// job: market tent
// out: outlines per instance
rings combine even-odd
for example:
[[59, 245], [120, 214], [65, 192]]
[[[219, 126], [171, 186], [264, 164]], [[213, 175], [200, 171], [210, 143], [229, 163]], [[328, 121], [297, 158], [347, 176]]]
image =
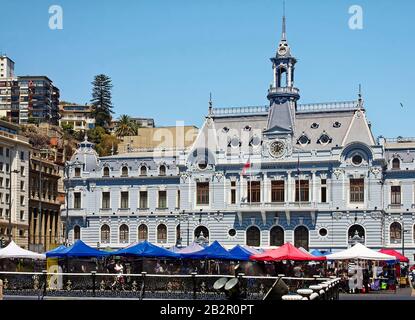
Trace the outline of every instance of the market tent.
[[315, 249], [312, 251], [311, 250], [311, 254], [314, 256], [321, 257], [325, 256], [325, 254], [319, 250]]
[[259, 251], [249, 247], [241, 245], [236, 245], [233, 249], [229, 250], [229, 253], [233, 256], [234, 260], [243, 261], [248, 261], [250, 256], [255, 255], [253, 254], [257, 254], [261, 253]]
[[49, 256], [48, 255], [62, 252], [63, 250], [67, 249], [67, 247], [63, 245], [61, 245], [45, 253], [46, 255], [46, 257], [51, 257]]
[[116, 256], [134, 256], [152, 258], [180, 258], [180, 254], [171, 251], [161, 247], [159, 247], [145, 240], [145, 241], [139, 243], [111, 253], [109, 254]]
[[186, 247], [182, 248], [175, 252], [179, 253], [183, 253], [181, 254], [188, 253], [192, 253], [200, 251], [204, 249], [205, 248], [196, 243], [192, 243], [192, 244]]
[[385, 254], [393, 256], [400, 262], [402, 262], [409, 263], [409, 259], [397, 251], [392, 249], [382, 249], [378, 252]]
[[0, 249], [0, 259], [15, 258], [21, 258], [38, 260], [42, 260], [46, 259], [46, 258], [45, 254], [41, 254], [27, 250], [24, 249], [19, 246], [12, 240], [9, 244], [9, 245], [2, 249]]
[[303, 261], [322, 261], [327, 259], [324, 257], [317, 257], [310, 254], [302, 251], [291, 244], [291, 243], [287, 242], [282, 246], [276, 249], [268, 250], [260, 254], [252, 255], [249, 260], [266, 261], [280, 261], [284, 260]]
[[182, 258], [187, 259], [218, 259], [231, 260], [235, 260], [229, 251], [228, 251], [223, 247], [216, 241], [215, 240], [212, 244], [200, 251], [192, 253], [187, 253], [189, 254], [183, 253], [181, 254]]
[[78, 257], [101, 257], [108, 256], [110, 253], [93, 248], [87, 245], [81, 240], [77, 240], [72, 246], [66, 248], [59, 251], [52, 252], [50, 251], [46, 253], [46, 257], [51, 258], [55, 258]]
[[333, 253], [326, 256], [327, 260], [348, 260], [352, 259], [369, 260], [382, 261], [397, 260], [394, 256], [384, 254], [368, 248], [362, 244], [357, 243], [352, 247], [340, 252]]

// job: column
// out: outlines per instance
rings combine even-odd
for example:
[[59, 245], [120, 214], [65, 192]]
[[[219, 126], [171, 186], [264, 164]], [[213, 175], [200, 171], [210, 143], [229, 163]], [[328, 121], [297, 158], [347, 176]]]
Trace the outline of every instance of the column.
[[269, 179], [267, 173], [264, 173], [263, 176], [263, 185], [264, 185], [263, 189], [262, 202], [265, 203], [270, 202], [269, 191]]
[[55, 232], [56, 232], [55, 223], [56, 217], [56, 213], [54, 210], [51, 214], [51, 224], [50, 222], [51, 228], [51, 237], [52, 237], [50, 241], [51, 244], [56, 244], [57, 241], [56, 240], [57, 238]]
[[32, 207], [29, 207], [29, 244], [35, 243], [34, 242], [34, 212]]
[[48, 250], [50, 247], [50, 241], [51, 243], [50, 235], [50, 231], [49, 231], [51, 228], [50, 221], [51, 223], [51, 214], [52, 214], [51, 210], [48, 210], [47, 213], [46, 229], [45, 232], [45, 245], [47, 248]]
[[317, 190], [316, 186], [317, 188], [316, 179], [316, 172], [314, 171], [312, 171], [312, 201], [314, 205], [317, 201]]
[[292, 197], [292, 182], [291, 171], [287, 171], [287, 183], [286, 198], [286, 202], [293, 202], [291, 201]]
[[45, 233], [44, 235], [45, 227], [45, 220], [46, 216], [45, 214], [45, 210], [42, 210], [41, 215], [41, 226], [39, 236], [40, 240], [40, 244], [45, 244]]

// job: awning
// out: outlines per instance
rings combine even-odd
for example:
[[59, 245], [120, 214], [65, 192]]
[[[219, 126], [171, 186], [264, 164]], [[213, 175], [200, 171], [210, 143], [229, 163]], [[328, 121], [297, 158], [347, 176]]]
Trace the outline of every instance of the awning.
[[287, 242], [287, 243], [280, 247], [276, 249], [268, 250], [260, 254], [254, 255], [250, 257], [251, 260], [262, 261], [280, 261], [284, 260], [301, 261], [322, 261], [327, 259], [324, 257], [317, 257], [310, 254], [302, 251], [291, 244], [291, 243]]
[[397, 260], [394, 256], [384, 254], [368, 248], [362, 244], [357, 243], [352, 247], [340, 252], [333, 253], [326, 256], [327, 260], [352, 260], [356, 259], [361, 260], [367, 260], [384, 261]]
[[191, 245], [184, 247], [180, 248], [176, 247], [174, 247], [171, 249], [170, 250], [177, 253], [192, 253], [200, 251], [204, 249], [205, 248], [196, 243], [192, 243]]
[[27, 259], [42, 260], [46, 259], [46, 258], [45, 254], [41, 254], [24, 249], [19, 246], [13, 241], [11, 241], [5, 248], [1, 249], [0, 250], [0, 259], [7, 259], [7, 258], [11, 259], [16, 258]]

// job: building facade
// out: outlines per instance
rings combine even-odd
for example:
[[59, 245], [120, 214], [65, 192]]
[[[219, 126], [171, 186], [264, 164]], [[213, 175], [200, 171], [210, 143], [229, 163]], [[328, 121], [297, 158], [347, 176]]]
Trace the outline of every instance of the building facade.
[[63, 190], [60, 187], [60, 180], [63, 179], [63, 166], [58, 165], [50, 155], [39, 150], [31, 149], [29, 181], [29, 248], [34, 251], [41, 252], [49, 251], [57, 246], [62, 242], [60, 214], [61, 207], [64, 202]]
[[14, 71], [14, 62], [8, 57], [4, 55], [0, 57], [0, 118], [6, 117], [8, 121], [21, 124], [46, 122], [57, 125], [59, 117], [59, 100], [60, 94], [59, 90], [47, 76], [15, 76]]
[[404, 249], [407, 256], [414, 262], [415, 246], [415, 190], [414, 139], [405, 142], [374, 138], [367, 118], [363, 100], [360, 93], [356, 101], [308, 104], [299, 104], [300, 90], [295, 87], [295, 68], [297, 63], [286, 38], [284, 17], [282, 37], [275, 54], [271, 59], [273, 79], [267, 94], [269, 105], [237, 108], [213, 108], [211, 101], [208, 113], [195, 141], [188, 147], [166, 154], [161, 151], [131, 153], [99, 158], [88, 141], [83, 142], [71, 161], [67, 182], [69, 206], [67, 225], [70, 243], [79, 237], [92, 246], [122, 247], [129, 243], [146, 239], [159, 245], [170, 246], [180, 243], [185, 245], [201, 238], [206, 242], [217, 240], [226, 246], [242, 244], [258, 247], [274, 247], [289, 242], [306, 249], [343, 250], [359, 241], [372, 249], [389, 248]]
[[19, 135], [19, 126], [0, 120], [0, 238], [3, 238], [6, 242], [11, 239], [24, 248], [28, 248], [28, 224], [29, 180], [29, 161], [30, 145], [27, 138]]
[[73, 104], [60, 104], [59, 107], [60, 118], [59, 121], [59, 126], [66, 125], [71, 125], [75, 131], [81, 131], [93, 129], [95, 126], [95, 119], [92, 114], [92, 106], [87, 104], [83, 105]]

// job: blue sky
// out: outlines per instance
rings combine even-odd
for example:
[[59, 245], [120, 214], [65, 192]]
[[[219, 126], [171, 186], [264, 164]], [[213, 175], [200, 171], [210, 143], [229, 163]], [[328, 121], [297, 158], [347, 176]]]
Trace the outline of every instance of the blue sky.
[[[106, 73], [114, 80], [113, 99], [116, 115], [125, 114], [154, 117], [157, 125], [174, 125], [176, 120], [200, 126], [207, 112], [209, 92], [213, 93], [214, 105], [218, 107], [257, 105], [267, 105], [266, 92], [273, 78], [269, 58], [274, 54], [281, 32], [282, 0], [142, 0], [138, 1], [22, 0], [0, 0], [5, 13], [0, 21], [0, 51], [10, 56], [16, 63], [16, 74], [48, 75], [61, 90], [61, 99], [82, 103], [89, 102], [93, 76], [99, 73]], [[414, 60], [415, 42], [415, 2], [411, 0], [334, 0], [287, 0], [287, 38], [298, 61], [296, 72], [296, 85], [301, 91], [301, 103], [351, 100], [357, 97], [358, 83], [362, 84], [365, 103], [375, 136], [415, 136], [413, 121], [415, 114]], [[364, 16], [363, 30], [351, 30], [348, 25], [350, 5], [362, 5]], [[49, 30], [49, 6], [56, 4], [63, 7], [63, 30]]]

